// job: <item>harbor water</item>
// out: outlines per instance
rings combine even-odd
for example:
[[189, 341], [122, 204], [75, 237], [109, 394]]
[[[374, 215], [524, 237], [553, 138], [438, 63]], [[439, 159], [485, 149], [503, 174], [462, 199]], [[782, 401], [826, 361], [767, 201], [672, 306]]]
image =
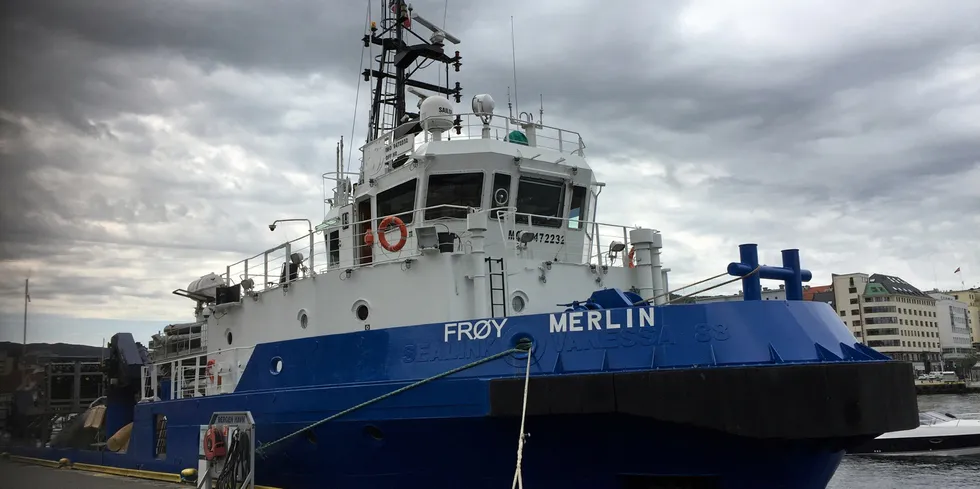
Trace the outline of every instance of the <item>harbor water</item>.
[[[953, 459], [930, 458], [922, 459], [891, 459], [875, 457], [846, 456], [827, 489], [946, 489], [975, 488], [980, 487], [980, 459], [957, 458]], [[918, 403], [920, 411], [935, 411], [954, 414], [980, 412], [980, 394], [949, 394], [939, 395], [919, 396]]]

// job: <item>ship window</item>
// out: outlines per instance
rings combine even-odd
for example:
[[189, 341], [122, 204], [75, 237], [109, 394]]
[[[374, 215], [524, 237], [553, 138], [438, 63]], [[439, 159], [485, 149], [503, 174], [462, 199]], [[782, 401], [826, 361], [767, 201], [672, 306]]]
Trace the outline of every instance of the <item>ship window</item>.
[[461, 206], [477, 208], [481, 207], [484, 175], [481, 171], [477, 173], [463, 173], [435, 174], [429, 176], [426, 197], [424, 219], [457, 218], [465, 218], [468, 210], [454, 207], [448, 207], [430, 208], [443, 205]]
[[502, 173], [494, 173], [493, 186], [491, 196], [490, 208], [498, 210], [491, 212], [491, 218], [498, 219], [500, 214], [506, 212], [506, 209], [501, 209], [508, 207], [510, 203], [511, 175]]
[[[562, 221], [561, 217], [564, 205], [564, 185], [560, 182], [522, 177], [519, 182], [516, 207], [518, 214], [531, 214], [531, 224], [535, 226], [560, 227]], [[528, 220], [528, 215], [519, 215], [515, 218], [518, 223], [527, 224]], [[554, 216], [554, 219], [536, 216]]]
[[329, 242], [328, 247], [329, 251], [328, 262], [328, 266], [338, 266], [340, 259], [340, 244], [339, 231], [333, 231], [329, 233]]
[[411, 223], [414, 217], [412, 212], [415, 208], [415, 200], [417, 184], [417, 178], [411, 180], [379, 193], [376, 198], [377, 202], [377, 208], [378, 224], [384, 217], [391, 216], [397, 216], [406, 224]]
[[569, 212], [568, 227], [570, 229], [581, 229], [583, 225], [582, 219], [584, 218], [583, 214], [585, 210], [584, 208], [587, 191], [585, 187], [575, 186], [573, 189], [571, 201], [571, 207]]

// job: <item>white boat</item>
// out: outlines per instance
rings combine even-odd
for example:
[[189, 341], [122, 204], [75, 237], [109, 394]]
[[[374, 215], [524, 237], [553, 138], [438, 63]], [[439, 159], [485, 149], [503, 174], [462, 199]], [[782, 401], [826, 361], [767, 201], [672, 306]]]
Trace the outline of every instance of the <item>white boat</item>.
[[848, 451], [851, 454], [887, 456], [903, 456], [908, 457], [935, 456], [948, 457], [980, 455], [980, 419], [965, 419], [949, 414], [927, 411], [919, 414], [920, 426], [914, 429], [884, 433], [867, 443]]

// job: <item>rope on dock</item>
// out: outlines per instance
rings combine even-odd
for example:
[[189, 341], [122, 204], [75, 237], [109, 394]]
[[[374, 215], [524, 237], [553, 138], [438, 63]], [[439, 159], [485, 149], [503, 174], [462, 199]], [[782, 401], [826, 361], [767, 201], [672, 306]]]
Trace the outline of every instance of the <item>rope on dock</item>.
[[527, 353], [529, 361], [532, 356], [530, 342], [520, 342], [518, 346], [456, 368], [438, 374], [400, 388], [388, 393], [369, 400], [318, 421], [308, 426], [268, 443], [263, 444], [256, 449], [256, 454], [261, 455], [269, 448], [298, 435], [302, 434], [323, 424], [388, 398], [431, 382], [451, 375], [515, 353]]

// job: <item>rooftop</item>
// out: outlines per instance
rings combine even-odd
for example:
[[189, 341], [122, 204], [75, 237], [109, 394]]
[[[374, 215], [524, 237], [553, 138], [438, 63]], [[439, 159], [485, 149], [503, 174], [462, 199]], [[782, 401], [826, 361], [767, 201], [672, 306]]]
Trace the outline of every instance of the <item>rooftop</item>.
[[918, 289], [899, 277], [880, 274], [872, 274], [869, 278], [865, 294], [871, 295], [888, 293], [886, 294], [920, 297], [928, 299], [932, 299], [932, 297]]

